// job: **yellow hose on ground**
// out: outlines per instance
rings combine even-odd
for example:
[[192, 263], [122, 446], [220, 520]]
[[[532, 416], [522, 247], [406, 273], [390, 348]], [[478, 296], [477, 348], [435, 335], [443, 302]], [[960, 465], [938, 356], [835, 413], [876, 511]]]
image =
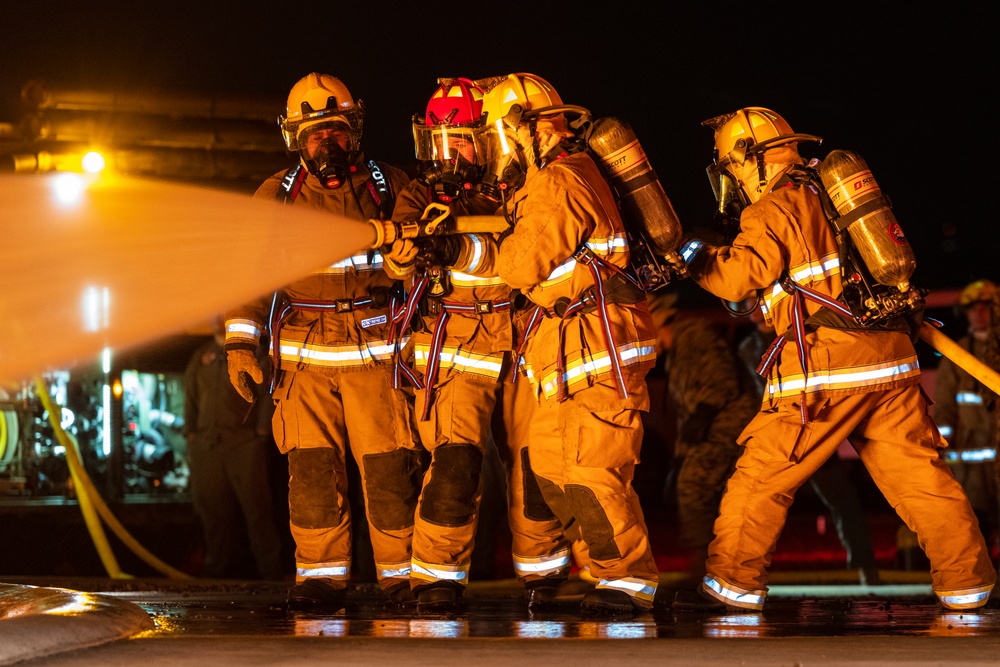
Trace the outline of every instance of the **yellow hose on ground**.
[[169, 578], [180, 579], [193, 579], [193, 577], [165, 563], [142, 546], [124, 527], [117, 519], [103, 500], [83, 466], [77, 444], [61, 427], [47, 389], [40, 377], [35, 378], [36, 391], [49, 415], [49, 418], [57, 437], [66, 450], [67, 459], [77, 490], [78, 499], [92, 538], [108, 574], [111, 578], [132, 578], [132, 576], [121, 572], [108, 543], [102, 527], [96, 516], [88, 519], [88, 510], [92, 516], [94, 509], [119, 539], [135, 554], [146, 563]]
[[47, 412], [57, 440], [61, 443], [65, 451], [68, 464], [82, 514], [92, 541], [108, 576], [114, 579], [131, 578], [121, 570], [112, 550], [79, 471], [79, 454], [76, 441], [62, 429], [58, 416], [44, 383], [40, 378], [35, 378], [36, 390], [44, 408]]
[[921, 324], [919, 332], [919, 337], [972, 376], [996, 393], [1000, 395], [1000, 373], [998, 373], [926, 321]]

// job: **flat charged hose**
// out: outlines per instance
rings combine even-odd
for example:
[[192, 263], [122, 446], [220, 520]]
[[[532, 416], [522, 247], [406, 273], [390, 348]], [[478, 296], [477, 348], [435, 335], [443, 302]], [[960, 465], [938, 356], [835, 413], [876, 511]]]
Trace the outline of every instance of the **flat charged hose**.
[[952, 340], [926, 321], [923, 321], [918, 334], [920, 338], [994, 392], [1000, 395], [1000, 373], [998, 373], [968, 351]]
[[165, 563], [142, 546], [124, 527], [113, 514], [98, 492], [83, 465], [76, 441], [62, 429], [47, 389], [41, 378], [36, 376], [35, 380], [36, 392], [49, 416], [49, 420], [57, 438], [66, 450], [66, 457], [77, 491], [78, 499], [93, 542], [109, 576], [118, 579], [134, 578], [122, 572], [115, 558], [101, 524], [96, 514], [100, 516], [116, 536], [135, 554], [146, 563], [162, 574], [173, 579], [193, 579], [193, 577]]

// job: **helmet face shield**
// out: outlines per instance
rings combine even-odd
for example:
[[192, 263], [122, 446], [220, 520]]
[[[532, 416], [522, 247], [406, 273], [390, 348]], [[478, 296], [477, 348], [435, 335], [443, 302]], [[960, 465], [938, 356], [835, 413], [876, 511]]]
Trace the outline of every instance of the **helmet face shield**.
[[476, 133], [474, 127], [462, 126], [438, 125], [428, 126], [414, 122], [413, 129], [414, 142], [417, 159], [423, 161], [449, 161], [456, 160], [460, 157], [473, 164], [480, 163], [480, 151], [478, 146]]
[[305, 141], [311, 134], [323, 129], [335, 129], [349, 134], [348, 148], [344, 150], [355, 151], [360, 150], [363, 122], [363, 114], [358, 106], [344, 113], [331, 113], [327, 111], [291, 118], [279, 117], [279, 123], [287, 149], [292, 152], [302, 152], [305, 148]]
[[718, 206], [717, 213], [724, 216], [735, 217], [748, 203], [741, 184], [728, 168], [726, 163], [713, 163], [706, 170]]

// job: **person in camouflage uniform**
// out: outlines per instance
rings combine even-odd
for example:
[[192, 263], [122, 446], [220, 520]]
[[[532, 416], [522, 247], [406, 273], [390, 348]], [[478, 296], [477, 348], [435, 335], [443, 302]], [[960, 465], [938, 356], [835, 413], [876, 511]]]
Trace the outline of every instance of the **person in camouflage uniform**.
[[649, 295], [650, 308], [658, 333], [658, 351], [664, 352], [669, 396], [676, 406], [678, 427], [675, 449], [676, 490], [681, 542], [691, 552], [692, 560], [688, 572], [691, 586], [699, 583], [704, 575], [708, 546], [714, 537], [713, 526], [726, 483], [742, 450], [737, 441], [739, 434], [755, 414], [760, 404], [748, 375], [723, 332], [709, 321], [695, 317], [677, 318], [676, 295], [668, 294]]

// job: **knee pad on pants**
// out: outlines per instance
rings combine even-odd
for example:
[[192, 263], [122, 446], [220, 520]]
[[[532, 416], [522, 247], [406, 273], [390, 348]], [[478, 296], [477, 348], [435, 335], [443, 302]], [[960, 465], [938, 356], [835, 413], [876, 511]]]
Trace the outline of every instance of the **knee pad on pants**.
[[523, 516], [530, 520], [540, 522], [551, 521], [557, 517], [545, 501], [537, 479], [531, 469], [528, 448], [521, 450], [522, 481], [523, 493]]
[[364, 470], [364, 478], [368, 507], [369, 518], [373, 526], [380, 530], [400, 530], [414, 526], [414, 517], [422, 482], [426, 453], [419, 450], [399, 449], [393, 451], [364, 455], [362, 459]]
[[483, 453], [475, 446], [468, 444], [450, 444], [437, 447], [432, 453], [430, 469], [430, 480], [424, 489], [420, 505], [420, 516], [425, 520], [442, 526], [460, 526], [468, 524], [473, 520], [476, 509], [476, 501], [482, 470]]
[[567, 484], [564, 489], [574, 515], [580, 524], [584, 539], [588, 546], [591, 558], [598, 560], [612, 560], [621, 558], [621, 554], [614, 537], [613, 527], [601, 504], [592, 490], [584, 486]]
[[289, 479], [289, 509], [291, 522], [296, 526], [309, 529], [334, 527], [340, 524], [342, 513], [338, 499], [337, 484], [341, 471], [337, 471], [338, 463], [337, 451], [326, 448], [294, 449], [288, 453]]

